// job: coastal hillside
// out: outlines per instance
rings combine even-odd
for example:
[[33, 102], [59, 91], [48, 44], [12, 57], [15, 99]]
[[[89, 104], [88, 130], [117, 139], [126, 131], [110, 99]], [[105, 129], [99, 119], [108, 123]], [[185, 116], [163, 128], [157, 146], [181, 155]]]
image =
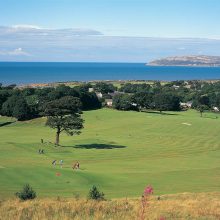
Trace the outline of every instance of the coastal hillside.
[[191, 55], [193, 56], [178, 56], [168, 57], [152, 61], [147, 64], [147, 65], [152, 66], [205, 66], [210, 67], [215, 66], [220, 67], [220, 56], [207, 56], [203, 55], [197, 56]]

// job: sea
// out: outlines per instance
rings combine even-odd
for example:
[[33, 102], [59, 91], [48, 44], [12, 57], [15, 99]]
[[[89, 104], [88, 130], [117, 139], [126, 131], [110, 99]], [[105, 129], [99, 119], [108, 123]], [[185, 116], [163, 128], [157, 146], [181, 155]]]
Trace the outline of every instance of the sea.
[[220, 67], [197, 67], [163, 66], [147, 66], [143, 63], [82, 63], [60, 62], [0, 62], [0, 83], [6, 85], [13, 84], [22, 85], [34, 83], [49, 83], [56, 82], [79, 81], [111, 80], [158, 80], [163, 81], [186, 80], [211, 80], [220, 79]]

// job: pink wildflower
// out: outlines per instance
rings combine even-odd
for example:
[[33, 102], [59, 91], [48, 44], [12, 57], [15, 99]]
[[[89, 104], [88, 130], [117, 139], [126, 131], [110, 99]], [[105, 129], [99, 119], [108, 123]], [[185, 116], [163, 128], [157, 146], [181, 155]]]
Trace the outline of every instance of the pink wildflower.
[[144, 195], [148, 195], [153, 194], [153, 187], [149, 185], [144, 189]]

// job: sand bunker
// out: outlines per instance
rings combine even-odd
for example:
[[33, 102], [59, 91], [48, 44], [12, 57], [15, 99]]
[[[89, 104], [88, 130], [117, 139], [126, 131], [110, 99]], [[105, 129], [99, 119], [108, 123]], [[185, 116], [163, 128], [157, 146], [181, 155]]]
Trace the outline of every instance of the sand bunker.
[[181, 123], [184, 125], [191, 126], [193, 124], [187, 123]]

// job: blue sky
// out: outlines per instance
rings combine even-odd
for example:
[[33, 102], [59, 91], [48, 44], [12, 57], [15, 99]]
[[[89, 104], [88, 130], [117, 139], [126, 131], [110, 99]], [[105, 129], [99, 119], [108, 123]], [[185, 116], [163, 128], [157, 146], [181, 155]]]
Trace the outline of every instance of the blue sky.
[[220, 0], [0, 0], [1, 6], [0, 21], [1, 25], [29, 24], [49, 28], [84, 28], [95, 29], [100, 31], [107, 35], [124, 36], [140, 36], [163, 37], [205, 37], [207, 38], [220, 37], [220, 30], [218, 22], [220, 19]]
[[[219, 48], [220, 42], [220, 0], [0, 0], [1, 9], [0, 18], [0, 60], [37, 61], [60, 61], [126, 61], [131, 62], [132, 60], [141, 62], [168, 55], [195, 54], [205, 53], [211, 55], [218, 55], [218, 52], [213, 48]], [[214, 39], [211, 43], [206, 41], [197, 43], [193, 40], [178, 41], [177, 45], [171, 41], [166, 41], [166, 38], [172, 38], [176, 40], [180, 38], [201, 38]], [[122, 37], [130, 37], [124, 43]], [[97, 50], [92, 55], [91, 50]], [[155, 40], [161, 37], [161, 41]], [[154, 38], [153, 42], [149, 38]], [[141, 41], [145, 45], [140, 45]], [[54, 53], [61, 54], [55, 56]], [[102, 43], [99, 44], [100, 38]], [[108, 57], [105, 53], [109, 53]]]

